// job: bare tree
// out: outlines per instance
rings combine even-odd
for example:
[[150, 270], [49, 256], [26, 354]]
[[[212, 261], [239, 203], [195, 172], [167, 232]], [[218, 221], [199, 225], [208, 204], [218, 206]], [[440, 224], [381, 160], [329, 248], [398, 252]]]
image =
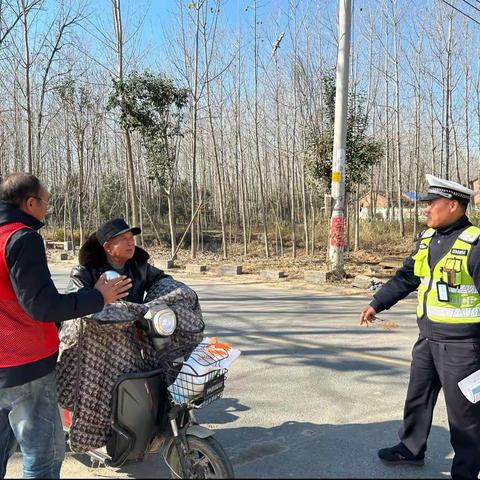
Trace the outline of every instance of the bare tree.
[[[228, 250], [226, 230], [225, 205], [225, 198], [224, 185], [220, 160], [220, 155], [217, 138], [216, 130], [214, 125], [211, 92], [211, 86], [212, 78], [210, 74], [210, 67], [213, 57], [212, 53], [215, 49], [218, 18], [220, 9], [220, 2], [216, 0], [212, 8], [213, 12], [211, 21], [212, 27], [209, 35], [207, 35], [207, 26], [208, 2], [205, 2], [203, 13], [202, 26], [202, 37], [204, 54], [205, 70], [206, 98], [208, 114], [215, 165], [218, 193], [218, 199], [222, 236], [223, 257], [225, 260], [228, 256]], [[210, 46], [208, 45], [209, 39], [210, 36]]]
[[[131, 221], [133, 225], [138, 225], [138, 205], [134, 164], [130, 131], [127, 127], [124, 127], [124, 133], [126, 150], [127, 166], [127, 170], [129, 179], [131, 210]], [[111, 0], [115, 35], [115, 42], [117, 65], [117, 79], [122, 82], [124, 77], [124, 69], [123, 64], [124, 52], [123, 54], [124, 43], [122, 19], [121, 8], [121, 0]]]
[[395, 103], [396, 125], [396, 149], [397, 191], [397, 195], [399, 218], [399, 225], [401, 238], [405, 235], [405, 231], [403, 211], [402, 169], [401, 144], [400, 107], [400, 84], [399, 71], [400, 67], [399, 50], [399, 18], [392, 1], [392, 17], [394, 41], [394, 58], [395, 80]]
[[[0, 0], [0, 48], [5, 40], [14, 29], [18, 22], [32, 9], [40, 5], [44, 0], [33, 0], [25, 4], [25, 2], [16, 2], [9, 0]], [[9, 11], [12, 15], [12, 18], [6, 18]]]
[[253, 8], [254, 12], [254, 75], [254, 127], [255, 149], [256, 165], [258, 176], [262, 214], [265, 255], [267, 258], [270, 256], [268, 235], [267, 212], [267, 207], [266, 203], [264, 179], [261, 164], [259, 145], [259, 128], [258, 105], [258, 47], [257, 24], [257, 0], [254, 0]]

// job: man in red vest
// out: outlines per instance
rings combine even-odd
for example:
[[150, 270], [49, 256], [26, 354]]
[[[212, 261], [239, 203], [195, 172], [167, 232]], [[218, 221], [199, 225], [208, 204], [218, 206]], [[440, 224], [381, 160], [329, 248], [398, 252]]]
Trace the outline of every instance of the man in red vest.
[[119, 280], [105, 281], [105, 276], [100, 277], [94, 287], [63, 295], [58, 292], [53, 282], [48, 268], [43, 240], [38, 231], [43, 225], [49, 202], [49, 193], [35, 176], [22, 173], [17, 173], [6, 177], [0, 185], [0, 479], [5, 476], [7, 462], [17, 441], [20, 446], [23, 457], [23, 478], [59, 478], [61, 465], [64, 457], [65, 441], [57, 404], [55, 370], [59, 341], [55, 323], [87, 315], [101, 311], [105, 305], [127, 296], [132, 281], [124, 276]]

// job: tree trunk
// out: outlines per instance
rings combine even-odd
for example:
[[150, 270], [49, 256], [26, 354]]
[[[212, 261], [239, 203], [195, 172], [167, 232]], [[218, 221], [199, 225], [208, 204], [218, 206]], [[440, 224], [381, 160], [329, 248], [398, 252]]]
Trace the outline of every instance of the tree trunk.
[[[197, 128], [198, 106], [198, 76], [199, 54], [200, 13], [200, 9], [203, 4], [203, 0], [200, 4], [195, 5], [196, 10], [195, 31], [195, 42], [194, 75], [193, 98], [192, 127], [192, 144], [191, 179], [191, 186], [190, 190], [191, 194], [191, 215], [193, 220], [196, 209], [196, 194], [197, 184], [196, 180], [197, 172]], [[191, 258], [195, 259], [197, 255], [197, 244], [198, 240], [197, 235], [197, 222], [193, 221], [191, 227]]]
[[32, 126], [33, 122], [32, 107], [31, 105], [32, 101], [31, 95], [30, 72], [31, 65], [30, 52], [30, 48], [28, 30], [29, 30], [28, 19], [28, 14], [29, 10], [26, 5], [25, 0], [21, 0], [23, 24], [24, 50], [24, 65], [25, 71], [24, 71], [26, 111], [27, 117], [27, 156], [28, 172], [32, 174], [37, 173], [34, 171], [33, 156], [33, 130]]
[[[223, 180], [222, 175], [216, 134], [216, 130], [213, 123], [213, 115], [211, 103], [210, 78], [209, 75], [209, 64], [210, 60], [208, 56], [207, 45], [207, 36], [206, 25], [204, 24], [202, 29], [203, 37], [203, 44], [205, 60], [205, 71], [206, 93], [208, 116], [212, 143], [215, 163], [215, 167], [217, 179], [218, 195], [222, 236], [223, 259], [228, 259], [228, 249], [226, 233], [225, 206], [225, 197]], [[215, 13], [214, 20], [214, 27], [213, 31], [215, 32], [218, 15]], [[214, 42], [215, 35], [209, 32], [212, 36], [212, 42]], [[219, 11], [216, 7], [214, 11]]]
[[354, 209], [355, 228], [354, 233], [354, 251], [357, 251], [359, 249], [360, 241], [360, 226], [359, 203], [359, 185], [357, 184], [355, 188]]
[[255, 140], [255, 146], [256, 160], [261, 201], [262, 215], [264, 239], [265, 256], [269, 259], [268, 227], [267, 222], [266, 201], [264, 189], [264, 180], [262, 172], [259, 147], [259, 132], [258, 109], [258, 56], [257, 33], [257, 0], [254, 0], [254, 101], [255, 99], [254, 108], [254, 118]]
[[170, 232], [171, 246], [172, 259], [174, 259], [174, 253], [176, 250], [177, 243], [176, 245], [175, 211], [175, 207], [174, 194], [171, 186], [169, 189], [165, 191], [167, 197], [168, 211], [169, 228]]
[[452, 34], [452, 25], [453, 15], [449, 15], [448, 35], [448, 39], [446, 53], [447, 60], [446, 67], [445, 105], [445, 176], [446, 180], [450, 178], [450, 124], [451, 102], [451, 97], [452, 93], [451, 88], [451, 72], [452, 68], [451, 64]]
[[[127, 169], [130, 180], [130, 185], [131, 219], [132, 225], [138, 225], [138, 205], [136, 188], [135, 169], [133, 157], [130, 132], [128, 128], [123, 128], [125, 140], [127, 165]], [[115, 36], [115, 43], [117, 62], [117, 77], [120, 82], [123, 82], [124, 75], [123, 60], [123, 45], [124, 47], [123, 32], [121, 10], [121, 0], [111, 0], [112, 4]]]
[[389, 88], [388, 47], [389, 43], [388, 24], [386, 25], [385, 61], [384, 71], [385, 95], [385, 112], [384, 110], [385, 118], [385, 171], [385, 188], [386, 210], [386, 219], [390, 218], [391, 201], [390, 188], [391, 179], [390, 164], [390, 142], [389, 115], [390, 117], [389, 108]]
[[395, 58], [394, 62], [395, 64], [395, 94], [396, 116], [396, 143], [397, 187], [397, 194], [399, 214], [399, 232], [401, 237], [405, 236], [403, 209], [402, 174], [401, 140], [400, 127], [400, 91], [399, 68], [399, 46], [397, 26], [398, 26], [398, 20], [394, 17], [394, 28]]

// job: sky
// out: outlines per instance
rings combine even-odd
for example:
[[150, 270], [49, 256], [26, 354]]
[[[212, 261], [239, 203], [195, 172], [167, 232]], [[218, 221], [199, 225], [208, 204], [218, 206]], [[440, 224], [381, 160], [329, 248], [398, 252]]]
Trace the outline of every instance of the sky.
[[[167, 52], [169, 42], [174, 35], [178, 35], [179, 4], [186, 5], [192, 0], [122, 0], [122, 14], [126, 39], [134, 38], [124, 50], [132, 57], [127, 60], [127, 71], [134, 68], [140, 70], [146, 68], [175, 77], [172, 67], [172, 51]], [[257, 0], [258, 33], [260, 53], [267, 61], [271, 61], [271, 47], [281, 32], [286, 31], [287, 17], [292, 4], [298, 4], [298, 17], [302, 17], [302, 10], [314, 6], [309, 11], [316, 12], [307, 17], [306, 22], [315, 23], [330, 29], [326, 36], [329, 46], [328, 60], [334, 65], [336, 58], [336, 19], [338, 0]], [[114, 68], [113, 49], [105, 47], [106, 42], [112, 44], [113, 30], [111, 0], [70, 0], [73, 5], [85, 4], [86, 20], [82, 22], [86, 50], [96, 59], [104, 59], [103, 64]], [[241, 30], [243, 41], [243, 52], [252, 52], [253, 0], [221, 0], [221, 27], [235, 33]], [[352, 52], [358, 55], [360, 65], [364, 65], [368, 48], [362, 34], [371, 14], [375, 15], [374, 0], [352, 0], [353, 8]], [[438, 8], [439, 13], [445, 10], [444, 0], [401, 0], [398, 4], [402, 10], [402, 22], [401, 27], [406, 32], [413, 28], [421, 28], [421, 14], [427, 4], [430, 13]], [[477, 13], [463, 0], [445, 0], [462, 8], [462, 10], [480, 20], [480, 9]], [[235, 35], [229, 35], [228, 45], [220, 42], [218, 49], [225, 47], [229, 50], [224, 57], [235, 55]], [[45, 13], [57, 11], [54, 5], [68, 0], [45, 0]], [[289, 51], [288, 44], [292, 39], [287, 32], [282, 42], [280, 53]], [[480, 32], [480, 25], [468, 20], [469, 30], [477, 36]], [[456, 33], [457, 42], [461, 44], [464, 40], [460, 32], [463, 25], [460, 21]], [[407, 34], [403, 40], [405, 53], [411, 48]], [[406, 65], [403, 75], [406, 79], [410, 74]], [[478, 68], [478, 63], [470, 65], [473, 72]], [[193, 35], [188, 35], [189, 42], [193, 42]], [[209, 5], [213, 5], [216, 0], [208, 0]], [[379, 11], [378, 21], [382, 22], [382, 16]], [[426, 42], [424, 48], [433, 48]], [[459, 20], [466, 21], [464, 17], [457, 16]], [[480, 0], [471, 0], [477, 2], [480, 8]], [[415, 21], [410, 22], [405, 16]], [[479, 43], [471, 42], [475, 46]], [[455, 68], [459, 68], [459, 62]]]
[[[162, 41], [160, 33], [175, 24], [178, 10], [178, 1], [174, 0], [122, 0], [122, 13], [124, 20], [133, 18], [144, 21], [140, 34], [145, 44], [152, 43], [156, 46], [160, 46]], [[253, 13], [252, 9], [253, 1], [239, 0], [222, 0], [221, 5], [222, 15], [226, 22], [231, 28], [236, 30], [240, 27], [244, 28], [251, 23]], [[262, 17], [272, 15], [279, 15], [288, 9], [289, 0], [258, 0], [257, 5], [257, 19], [262, 22]], [[94, 21], [100, 23], [111, 23], [111, 11], [110, 0], [87, 0], [88, 10], [91, 14]], [[190, 0], [179, 0], [188, 5]], [[328, 0], [325, 3], [336, 3]], [[214, 3], [210, 0], [210, 5]]]
[[[178, 1], [188, 5], [189, 0], [122, 0], [122, 13], [123, 21], [131, 33], [140, 25], [136, 34], [136, 38], [140, 49], [148, 49], [152, 58], [159, 57], [171, 30], [178, 24]], [[221, 0], [221, 8], [222, 26], [236, 32], [240, 29], [245, 35], [252, 28], [253, 16], [253, 0]], [[279, 28], [286, 22], [286, 14], [289, 8], [289, 3], [297, 3], [301, 6], [307, 0], [257, 0], [257, 19], [259, 23], [259, 37], [261, 37], [263, 21], [265, 20], [265, 25], [272, 25], [272, 19], [278, 20]], [[105, 32], [111, 32], [112, 26], [112, 16], [110, 0], [85, 0], [89, 19], [89, 32], [95, 36], [100, 36]], [[320, 4], [325, 3], [325, 10], [336, 11], [337, 5], [336, 0], [320, 0]], [[213, 5], [213, 0], [210, 0], [209, 4]], [[273, 37], [276, 32], [270, 32]]]

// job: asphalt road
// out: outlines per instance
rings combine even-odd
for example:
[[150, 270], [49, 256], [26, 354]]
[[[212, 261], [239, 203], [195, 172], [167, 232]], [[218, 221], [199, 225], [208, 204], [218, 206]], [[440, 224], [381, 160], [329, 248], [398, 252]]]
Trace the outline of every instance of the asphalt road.
[[[200, 420], [217, 430], [217, 437], [231, 457], [237, 477], [260, 478], [448, 478], [452, 456], [443, 397], [439, 397], [424, 467], [388, 467], [377, 460], [376, 449], [396, 444], [408, 379], [410, 352], [417, 335], [414, 314], [414, 299], [408, 299], [382, 316], [398, 323], [399, 329], [388, 331], [379, 326], [367, 328], [358, 326], [358, 315], [368, 298], [321, 294], [274, 288], [258, 284], [212, 283], [211, 279], [198, 277], [187, 281], [199, 294], [209, 334], [230, 342], [242, 350], [242, 356], [230, 369], [225, 397], [199, 412]], [[144, 462], [125, 466], [120, 469], [90, 468], [88, 458], [69, 453], [62, 470], [63, 478], [101, 478], [114, 477], [137, 478], [168, 478], [169, 473], [160, 455], [152, 455]], [[7, 473], [9, 477], [21, 475], [21, 462], [18, 453], [11, 461]], [[56, 284], [61, 288], [66, 282], [65, 271], [53, 271]]]

